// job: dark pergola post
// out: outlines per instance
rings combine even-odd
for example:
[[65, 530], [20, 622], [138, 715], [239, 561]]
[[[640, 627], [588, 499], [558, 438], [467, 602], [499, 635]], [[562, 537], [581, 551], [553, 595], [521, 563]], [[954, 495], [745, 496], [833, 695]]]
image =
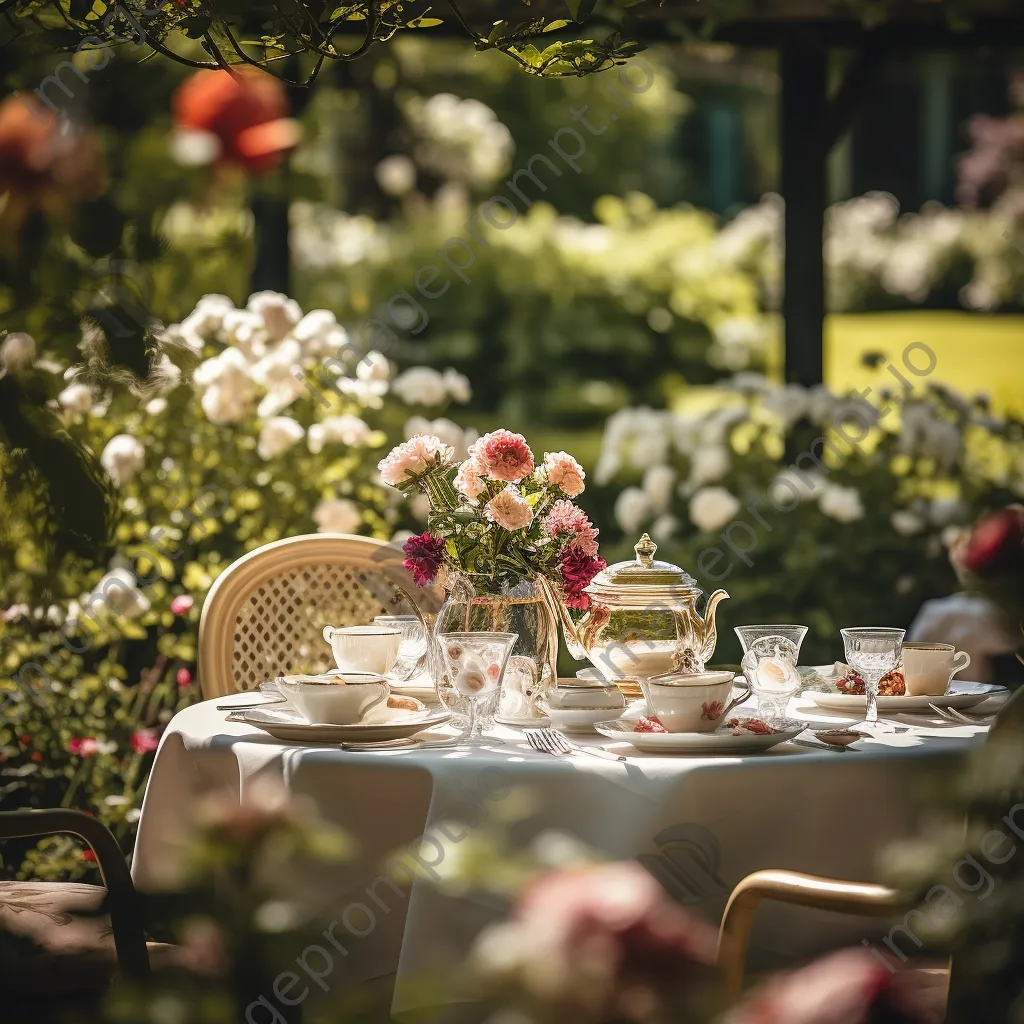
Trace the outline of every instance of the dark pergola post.
[[824, 269], [823, 236], [826, 196], [828, 146], [823, 139], [827, 99], [828, 49], [807, 31], [794, 31], [781, 45], [781, 108], [780, 113], [781, 193], [785, 201], [783, 313], [786, 381], [809, 386], [823, 382]]

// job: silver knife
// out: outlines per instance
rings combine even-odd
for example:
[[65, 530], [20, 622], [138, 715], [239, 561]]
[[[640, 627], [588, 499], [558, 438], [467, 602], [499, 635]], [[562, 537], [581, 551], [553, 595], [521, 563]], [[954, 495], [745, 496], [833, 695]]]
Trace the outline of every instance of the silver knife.
[[578, 744], [572, 741], [566, 741], [572, 750], [620, 762], [625, 762], [629, 759], [624, 755], [618, 755], [606, 749]]

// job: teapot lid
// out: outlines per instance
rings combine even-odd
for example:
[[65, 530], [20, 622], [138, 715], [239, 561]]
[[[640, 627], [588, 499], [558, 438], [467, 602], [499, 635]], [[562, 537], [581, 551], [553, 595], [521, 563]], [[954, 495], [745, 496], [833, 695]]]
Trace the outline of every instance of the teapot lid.
[[615, 592], [626, 588], [635, 595], [634, 588], [643, 587], [648, 596], [698, 596], [702, 593], [694, 579], [679, 566], [653, 558], [658, 548], [646, 532], [634, 548], [637, 558], [612, 564], [598, 574], [586, 589], [592, 595], [604, 597], [615, 597]]

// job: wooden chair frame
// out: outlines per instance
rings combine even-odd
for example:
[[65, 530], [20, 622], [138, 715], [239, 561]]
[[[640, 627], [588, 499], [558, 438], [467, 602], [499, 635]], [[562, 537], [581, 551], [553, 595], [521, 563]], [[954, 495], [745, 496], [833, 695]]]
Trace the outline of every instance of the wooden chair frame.
[[236, 561], [217, 579], [206, 598], [200, 621], [197, 666], [198, 676], [204, 699], [223, 696], [237, 691], [234, 663], [234, 636], [238, 614], [245, 601], [266, 581], [303, 565], [331, 565], [368, 573], [385, 579], [396, 595], [396, 602], [404, 600], [418, 616], [438, 611], [443, 600], [443, 592], [437, 587], [418, 588], [404, 565], [404, 557], [399, 548], [376, 539], [346, 534], [319, 533], [283, 539], [253, 550]]
[[[895, 890], [882, 885], [854, 882], [784, 870], [761, 870], [744, 877], [732, 891], [720, 924], [717, 959], [726, 997], [733, 1003], [742, 993], [745, 967], [753, 921], [759, 905], [768, 900], [845, 914], [886, 917], [902, 907], [900, 896]], [[989, 738], [1015, 725], [1019, 731], [1024, 728], [1024, 689], [1014, 692], [1001, 710], [989, 733]], [[949, 991], [953, 991], [957, 981], [950, 958]]]
[[142, 906], [133, 884], [129, 870], [115, 837], [103, 824], [84, 812], [68, 809], [26, 809], [0, 813], [0, 839], [39, 837], [61, 833], [71, 834], [83, 840], [95, 854], [107, 894], [107, 900], [117, 960], [120, 969], [127, 977], [144, 978], [151, 972], [145, 937]]

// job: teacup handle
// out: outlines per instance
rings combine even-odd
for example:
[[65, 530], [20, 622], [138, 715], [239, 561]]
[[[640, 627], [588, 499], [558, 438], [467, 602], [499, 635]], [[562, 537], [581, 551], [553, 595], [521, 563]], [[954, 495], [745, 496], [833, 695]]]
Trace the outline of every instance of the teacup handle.
[[380, 682], [381, 691], [381, 695], [363, 710], [363, 714], [365, 715], [378, 706], [387, 699], [390, 694], [390, 687], [387, 682]]
[[[967, 668], [971, 663], [970, 655], [965, 651], [960, 651], [955, 654], [953, 660], [954, 666], [950, 676], [955, 675]], [[956, 663], [962, 659], [964, 659], [961, 665]]]
[[731, 710], [743, 702], [751, 696], [751, 688], [748, 680], [744, 679], [740, 684], [743, 689], [742, 693], [728, 703], [718, 718], [724, 719]]
[[323, 639], [329, 644], [332, 642], [332, 635], [335, 627], [329, 625], [325, 625], [322, 632]]

